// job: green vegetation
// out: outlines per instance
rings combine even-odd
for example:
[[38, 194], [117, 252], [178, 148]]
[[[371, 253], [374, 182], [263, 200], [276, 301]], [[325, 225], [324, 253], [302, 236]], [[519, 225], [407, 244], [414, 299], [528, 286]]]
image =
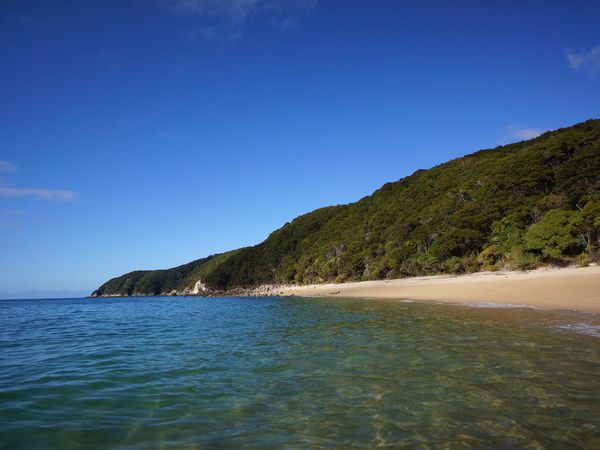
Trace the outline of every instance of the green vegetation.
[[174, 290], [190, 289], [199, 278], [212, 289], [222, 291], [271, 283], [314, 283], [392, 278], [440, 273], [458, 273], [505, 268], [528, 269], [544, 264], [583, 264], [597, 260], [600, 243], [600, 120], [591, 120], [574, 126], [546, 133], [535, 139], [474, 153], [385, 185], [371, 195], [351, 204], [322, 208], [297, 218], [274, 232], [262, 244], [203, 259], [170, 270], [135, 272], [111, 280], [99, 288], [96, 294], [166, 293]]
[[131, 295], [139, 293], [150, 295], [158, 295], [178, 289], [181, 284], [192, 271], [196, 270], [212, 258], [209, 257], [167, 270], [155, 270], [135, 271], [119, 277], [110, 280], [94, 292], [98, 295]]
[[526, 247], [530, 250], [536, 250], [542, 253], [542, 255], [548, 258], [560, 259], [567, 253], [569, 249], [580, 247], [582, 243], [576, 234], [582, 221], [581, 214], [575, 211], [570, 211], [557, 209], [548, 211], [538, 223], [532, 225], [527, 232], [525, 236], [525, 241]]

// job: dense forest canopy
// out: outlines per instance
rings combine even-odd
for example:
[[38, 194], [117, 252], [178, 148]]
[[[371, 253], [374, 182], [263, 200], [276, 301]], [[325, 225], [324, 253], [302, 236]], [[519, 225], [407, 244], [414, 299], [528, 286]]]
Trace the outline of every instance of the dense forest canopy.
[[591, 120], [571, 127], [546, 133], [535, 139], [477, 152], [413, 174], [398, 181], [386, 184], [371, 195], [351, 204], [322, 208], [299, 217], [275, 231], [263, 242], [257, 245], [202, 259], [168, 270], [132, 272], [109, 281], [96, 290], [95, 295], [116, 295], [190, 293], [200, 279], [207, 293], [275, 283], [315, 283], [381, 279], [441, 273], [460, 273], [486, 270], [534, 268], [544, 264], [587, 264], [598, 259], [600, 243], [600, 120]]

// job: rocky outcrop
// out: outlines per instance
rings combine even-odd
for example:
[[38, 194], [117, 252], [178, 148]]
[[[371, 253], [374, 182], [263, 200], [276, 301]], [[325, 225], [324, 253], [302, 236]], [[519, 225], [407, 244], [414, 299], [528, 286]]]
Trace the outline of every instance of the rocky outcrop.
[[153, 294], [134, 292], [130, 295], [110, 294], [98, 294], [96, 290], [89, 297], [94, 298], [131, 297], [152, 297], [159, 296], [163, 297], [172, 296], [178, 296], [221, 297], [225, 296], [238, 297], [253, 296], [251, 297], [272, 296], [278, 296], [282, 289], [289, 286], [286, 285], [266, 284], [253, 288], [238, 288], [225, 291], [211, 289], [199, 279], [191, 289], [187, 288], [183, 290], [173, 290], [155, 295]]

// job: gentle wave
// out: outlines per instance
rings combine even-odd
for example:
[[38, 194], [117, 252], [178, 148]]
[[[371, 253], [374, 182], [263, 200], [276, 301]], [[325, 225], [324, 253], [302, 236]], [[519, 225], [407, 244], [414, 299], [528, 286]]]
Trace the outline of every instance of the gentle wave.
[[596, 325], [588, 323], [579, 323], [575, 324], [569, 324], [561, 325], [554, 328], [566, 331], [573, 332], [589, 336], [598, 337], [600, 338], [600, 325]]
[[540, 309], [529, 305], [521, 304], [515, 304], [488, 302], [477, 302], [473, 303], [463, 303], [459, 305], [480, 308], [486, 308], [505, 309], [522, 308], [538, 310]]

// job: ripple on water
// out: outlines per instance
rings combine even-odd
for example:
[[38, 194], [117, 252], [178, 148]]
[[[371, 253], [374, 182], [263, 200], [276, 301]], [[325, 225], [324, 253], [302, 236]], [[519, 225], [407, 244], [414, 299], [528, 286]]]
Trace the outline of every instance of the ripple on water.
[[344, 299], [208, 299], [147, 298], [0, 302], [0, 447], [25, 449], [114, 448], [310, 448], [400, 446], [600, 448], [600, 395], [596, 382], [600, 374], [600, 322], [597, 316], [566, 312], [539, 311], [514, 305], [479, 304], [477, 308], [403, 302], [397, 303]]

